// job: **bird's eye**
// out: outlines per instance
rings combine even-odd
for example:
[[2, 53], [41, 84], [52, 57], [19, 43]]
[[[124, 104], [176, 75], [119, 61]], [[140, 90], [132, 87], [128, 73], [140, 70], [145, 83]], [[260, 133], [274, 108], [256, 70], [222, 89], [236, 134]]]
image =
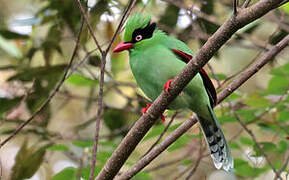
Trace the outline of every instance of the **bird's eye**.
[[141, 41], [143, 39], [142, 35], [137, 35], [135, 38], [136, 41]]

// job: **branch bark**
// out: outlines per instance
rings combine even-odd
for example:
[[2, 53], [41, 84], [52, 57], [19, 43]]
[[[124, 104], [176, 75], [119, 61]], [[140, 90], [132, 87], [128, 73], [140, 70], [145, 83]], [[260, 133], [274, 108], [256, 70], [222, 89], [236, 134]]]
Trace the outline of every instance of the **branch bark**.
[[[174, 131], [170, 135], [166, 137], [164, 141], [163, 141], [142, 158], [127, 171], [121, 174], [122, 175], [116, 178], [119, 180], [124, 179], [128, 179], [132, 177], [145, 167], [177, 139], [190, 129], [193, 125], [197, 123], [197, 116], [193, 116], [181, 125]], [[289, 43], [289, 35], [288, 35], [283, 39], [271, 49], [267, 52], [254, 64], [242, 73], [241, 73], [237, 79], [227, 86], [227, 88], [222, 91], [218, 94], [218, 98], [217, 103], [219, 104], [235, 90], [239, 87], [249, 79], [256, 73], [266, 64], [269, 62], [283, 50]]]
[[[153, 125], [156, 120], [163, 112], [166, 108], [170, 102], [172, 102], [183, 89], [191, 80], [198, 72], [200, 68], [206, 64], [212, 57], [231, 37], [236, 31], [248, 24], [259, 18], [278, 6], [283, 0], [262, 0], [246, 9], [241, 9], [238, 13], [227, 20], [217, 31], [203, 46], [189, 63], [188, 63], [171, 84], [172, 89], [169, 94], [163, 92], [154, 102], [151, 106], [147, 113], [142, 116], [135, 124], [129, 132], [116, 149], [111, 157], [107, 162], [99, 174], [97, 178], [98, 180], [107, 179], [112, 179], [118, 172], [137, 145], [148, 131]], [[196, 120], [192, 121], [196, 123]]]

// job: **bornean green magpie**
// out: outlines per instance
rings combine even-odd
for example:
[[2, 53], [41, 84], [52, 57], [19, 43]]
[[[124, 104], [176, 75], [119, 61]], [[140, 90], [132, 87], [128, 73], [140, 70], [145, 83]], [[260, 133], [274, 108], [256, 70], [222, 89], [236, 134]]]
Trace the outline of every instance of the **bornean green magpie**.
[[[151, 23], [151, 17], [138, 14], [134, 14], [128, 21], [125, 27], [124, 42], [123, 42], [116, 46], [113, 52], [120, 52], [124, 50], [129, 50], [130, 66], [137, 83], [144, 93], [153, 101], [160, 95], [163, 90], [169, 93], [170, 84], [174, 78], [192, 58], [193, 53], [185, 43], [172, 37], [166, 35], [163, 31], [156, 29], [156, 23]], [[199, 73], [193, 78], [183, 91], [169, 106], [170, 109], [187, 109], [191, 110], [197, 114], [200, 124], [205, 135], [207, 144], [209, 148], [215, 167], [219, 170], [222, 166], [227, 171], [233, 170], [233, 158], [219, 123], [213, 111], [212, 107], [216, 105], [216, 92], [213, 84], [205, 71], [202, 68]], [[143, 109], [143, 113], [145, 113], [149, 106]]]

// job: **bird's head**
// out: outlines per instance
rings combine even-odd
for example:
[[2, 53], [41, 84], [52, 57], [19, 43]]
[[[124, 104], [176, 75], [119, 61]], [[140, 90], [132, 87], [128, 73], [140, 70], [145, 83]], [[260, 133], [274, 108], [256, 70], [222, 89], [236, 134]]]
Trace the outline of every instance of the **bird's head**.
[[113, 52], [120, 52], [124, 50], [128, 50], [134, 47], [135, 44], [139, 44], [143, 40], [151, 38], [156, 27], [156, 23], [150, 23], [151, 18], [150, 14], [149, 16], [144, 16], [140, 14], [134, 14], [127, 22], [125, 28], [124, 38], [124, 42], [119, 43], [114, 49]]

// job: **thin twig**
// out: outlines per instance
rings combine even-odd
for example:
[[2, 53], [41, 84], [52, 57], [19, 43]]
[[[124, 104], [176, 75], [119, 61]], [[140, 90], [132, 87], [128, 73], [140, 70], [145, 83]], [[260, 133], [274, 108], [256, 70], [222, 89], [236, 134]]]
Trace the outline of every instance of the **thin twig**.
[[[278, 174], [280, 175], [281, 174], [283, 170], [285, 170], [289, 162], [289, 155], [288, 155], [284, 162], [282, 167], [279, 169]], [[277, 180], [278, 178], [279, 177], [275, 176], [274, 180]], [[288, 149], [289, 149], [289, 148], [288, 147]]]
[[234, 14], [235, 15], [237, 15], [238, 11], [237, 13], [238, 3], [239, 1], [238, 0], [234, 0], [233, 6]]
[[83, 21], [82, 19], [81, 25], [78, 36], [76, 42], [76, 44], [71, 57], [70, 60], [70, 61], [64, 72], [64, 74], [61, 79], [56, 86], [52, 92], [42, 105], [22, 124], [8, 137], [3, 141], [2, 141], [0, 145], [0, 149], [11, 139], [16, 135], [27, 125], [44, 109], [45, 109], [48, 104], [49, 104], [51, 100], [59, 90], [65, 80], [69, 70], [72, 66], [74, 58], [75, 58], [79, 45], [80, 37], [82, 32], [83, 26]]
[[[192, 162], [192, 164], [185, 169], [174, 177], [173, 179], [176, 180], [180, 178], [186, 174], [191, 168], [193, 171], [192, 175], [193, 174], [195, 170], [196, 170], [199, 165], [200, 162], [203, 157], [202, 152], [203, 154], [203, 150], [206, 148], [203, 148], [202, 142], [202, 138], [200, 138], [199, 141], [200, 146], [199, 147], [199, 151], [198, 156], [196, 162]], [[189, 176], [185, 179], [188, 179], [190, 175], [189, 173]], [[200, 132], [201, 134], [201, 131]]]
[[176, 111], [171, 118], [171, 119], [167, 125], [159, 136], [158, 138], [154, 143], [143, 156], [144, 156], [150, 152], [159, 142], [164, 135], [167, 131], [175, 118], [177, 116], [178, 112]]
[[[259, 150], [262, 155], [266, 160], [268, 164], [271, 168], [277, 177], [281, 179], [280, 174], [279, 175], [276, 169], [265, 152], [264, 151], [261, 145], [257, 140], [256, 136], [254, 134], [241, 119], [241, 117], [236, 113], [237, 112], [232, 110], [232, 112], [236, 118], [239, 123], [243, 128], [251, 137], [254, 142], [254, 143]], [[229, 106], [232, 107], [232, 105], [230, 101], [229, 102]]]
[[149, 172], [158, 170], [162, 168], [164, 168], [168, 166], [173, 165], [181, 161], [187, 157], [188, 155], [188, 153], [186, 153], [186, 154], [178, 158], [165, 162], [151, 168], [145, 169], [144, 172]]
[[78, 6], [81, 11], [82, 17], [83, 17], [86, 24], [91, 35], [92, 36], [95, 43], [98, 49], [102, 55], [105, 53], [103, 52], [101, 47], [98, 42], [95, 36], [92, 28], [90, 24], [89, 20], [87, 16], [87, 14], [81, 4], [80, 0], [77, 0]]
[[[199, 154], [197, 159], [195, 163], [194, 162], [194, 166], [193, 168], [189, 173], [189, 174], [186, 178], [186, 180], [189, 180], [196, 171], [201, 161], [204, 156], [203, 157], [203, 153], [205, 149], [205, 147], [203, 148], [202, 142], [202, 138], [200, 138], [200, 145]], [[200, 131], [201, 133], [201, 130]]]
[[289, 0], [285, 0], [279, 4], [278, 7], [279, 7], [289, 2]]
[[[99, 128], [103, 110], [103, 96], [104, 82], [104, 78], [106, 61], [106, 57], [110, 48], [111, 47], [121, 28], [128, 13], [132, 8], [136, 1], [137, 0], [131, 0], [128, 5], [124, 12], [116, 31], [115, 32], [107, 48], [103, 53], [101, 49], [98, 49], [101, 51], [102, 55], [101, 69], [100, 76], [100, 84], [98, 100], [97, 106], [98, 105], [96, 122], [95, 129], [95, 133], [93, 149], [92, 157], [90, 166], [91, 166], [89, 179], [92, 180], [94, 179], [94, 172], [96, 161], [97, 152], [99, 136]], [[82, 12], [84, 17], [85, 17], [85, 15], [79, 0], [78, 0], [80, 8]], [[90, 25], [88, 21], [86, 21], [88, 26], [89, 28], [90, 26]], [[92, 31], [91, 30], [91, 35], [95, 38], [94, 36]], [[96, 40], [96, 38], [95, 42], [97, 46], [99, 46]]]
[[251, 1], [252, 0], [247, 0], [243, 3], [242, 8], [247, 8]]

